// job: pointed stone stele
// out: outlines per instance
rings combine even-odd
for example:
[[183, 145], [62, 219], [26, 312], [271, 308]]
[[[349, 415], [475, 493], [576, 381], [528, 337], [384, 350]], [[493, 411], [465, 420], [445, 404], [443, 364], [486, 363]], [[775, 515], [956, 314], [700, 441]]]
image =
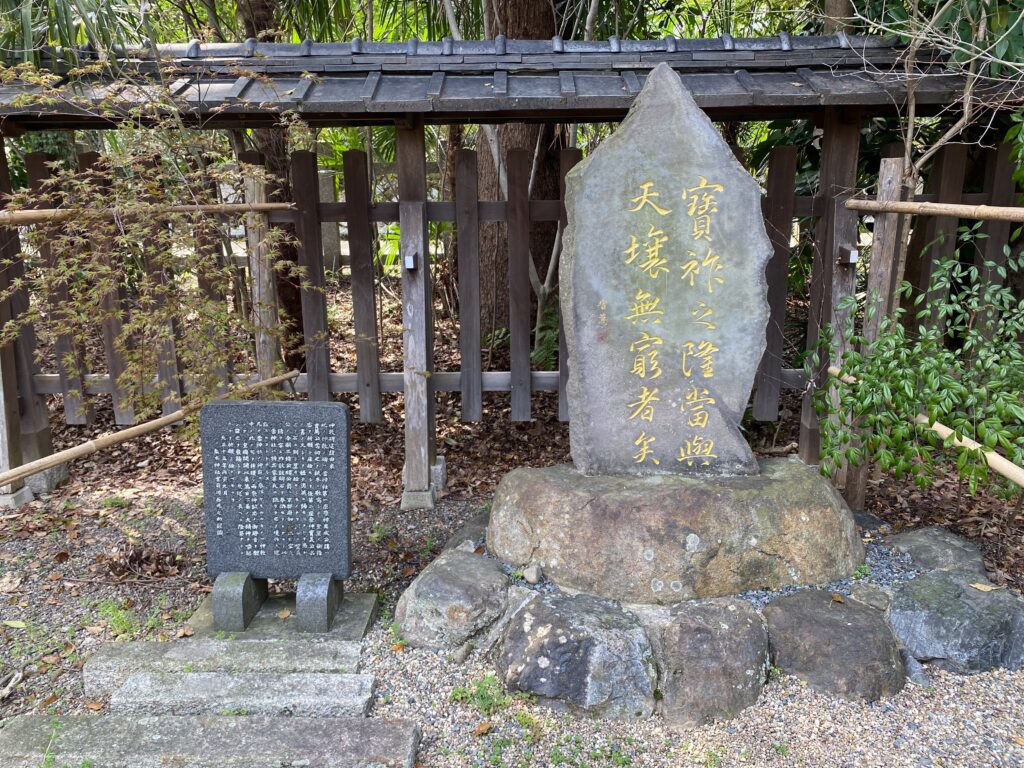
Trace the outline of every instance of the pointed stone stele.
[[764, 226], [759, 185], [742, 167], [707, 116], [700, 110], [674, 70], [663, 62], [652, 71], [625, 120], [595, 151], [568, 174], [566, 196], [568, 219], [560, 265], [561, 297], [569, 356], [568, 389], [572, 459], [582, 473], [679, 474], [756, 474], [757, 463], [738, 428], [764, 348], [768, 310], [764, 269], [772, 251]]

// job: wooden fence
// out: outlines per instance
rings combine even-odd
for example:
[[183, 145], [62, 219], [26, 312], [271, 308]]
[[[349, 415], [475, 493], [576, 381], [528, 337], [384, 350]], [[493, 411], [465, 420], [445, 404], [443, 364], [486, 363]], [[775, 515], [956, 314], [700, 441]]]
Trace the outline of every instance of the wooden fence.
[[[565, 221], [563, 199], [529, 199], [532, 153], [518, 150], [508, 155], [508, 201], [478, 199], [476, 152], [458, 150], [454, 200], [429, 201], [423, 125], [415, 122], [397, 128], [398, 200], [373, 201], [366, 153], [351, 150], [343, 155], [343, 202], [320, 202], [316, 154], [303, 151], [292, 154], [293, 210], [248, 214], [250, 283], [254, 307], [271, 288], [272, 278], [258, 246], [260, 228], [294, 222], [305, 283], [301, 294], [307, 363], [295, 386], [311, 400], [327, 400], [334, 393], [358, 393], [358, 418], [369, 423], [382, 421], [382, 393], [403, 392], [405, 397], [405, 486], [407, 506], [429, 505], [439, 474], [435, 443], [434, 392], [460, 392], [462, 419], [472, 422], [482, 419], [482, 392], [510, 392], [512, 421], [530, 420], [533, 392], [558, 391], [560, 419], [566, 419], [566, 350], [560, 339], [558, 370], [531, 370], [532, 301], [529, 274], [530, 223]], [[813, 406], [813, 390], [823, 385], [830, 362], [824, 353], [810, 382], [802, 370], [784, 366], [784, 335], [793, 220], [814, 226], [814, 256], [807, 330], [808, 347], [816, 347], [820, 327], [836, 320], [841, 297], [855, 293], [860, 218], [842, 205], [855, 187], [861, 122], [855, 113], [826, 110], [819, 195], [795, 196], [797, 149], [784, 146], [771, 150], [763, 210], [774, 254], [767, 268], [769, 312], [767, 349], [756, 380], [752, 406], [756, 420], [777, 421], [782, 390], [804, 390], [799, 454], [807, 463], [816, 463], [820, 452], [819, 421]], [[46, 406], [40, 395], [63, 394], [64, 419], [72, 425], [90, 421], [90, 401], [75, 394], [110, 393], [117, 424], [131, 424], [135, 417], [114, 384], [123, 366], [112, 343], [120, 331], [113, 317], [102, 328], [107, 371], [89, 373], [78, 379], [57, 360], [56, 371], [37, 371], [31, 328], [19, 339], [2, 374], [5, 390], [16, 384], [26, 458], [46, 454]], [[483, 371], [481, 358], [479, 233], [481, 222], [504, 221], [508, 229], [509, 371]], [[435, 372], [428, 222], [453, 222], [457, 241], [461, 371]], [[350, 255], [356, 358], [355, 371], [331, 371], [321, 224], [345, 221]], [[401, 371], [382, 371], [379, 351], [374, 258], [375, 223], [399, 223], [404, 363]], [[949, 145], [937, 155], [926, 191], [918, 200], [1009, 205], [1016, 198], [1007, 146], [989, 151], [983, 191], [964, 193], [965, 145]], [[926, 285], [932, 263], [953, 248], [957, 220], [939, 216], [914, 229], [905, 274], [918, 285]], [[171, 412], [179, 407], [183, 379], [172, 343], [160, 351], [157, 381]], [[891, 296], [901, 269], [890, 260], [873, 259], [867, 283], [880, 295]], [[874, 218], [874, 248], [894, 249], [900, 237], [898, 216], [882, 214]], [[878, 199], [900, 199], [899, 180], [894, 161], [884, 160], [878, 180]], [[1009, 236], [1009, 224], [993, 222], [986, 226], [986, 256], [997, 260]], [[257, 374], [265, 378], [276, 361], [266, 339], [256, 339]], [[30, 155], [26, 164], [31, 184], [39, 186], [48, 172], [42, 155]], [[582, 158], [578, 149], [564, 149], [561, 156], [562, 193], [566, 173]], [[5, 256], [18, 253], [17, 232], [6, 228], [0, 246]], [[247, 202], [258, 203], [267, 199], [261, 185], [251, 184], [246, 188]], [[17, 314], [28, 299], [20, 293], [5, 311]], [[8, 459], [12, 467], [22, 460], [16, 444]], [[97, 161], [88, 154], [79, 159], [84, 167]], [[1, 168], [0, 192], [10, 187]], [[248, 155], [240, 159], [258, 164], [260, 157]], [[58, 259], [60, 254], [41, 253], [44, 259]]]

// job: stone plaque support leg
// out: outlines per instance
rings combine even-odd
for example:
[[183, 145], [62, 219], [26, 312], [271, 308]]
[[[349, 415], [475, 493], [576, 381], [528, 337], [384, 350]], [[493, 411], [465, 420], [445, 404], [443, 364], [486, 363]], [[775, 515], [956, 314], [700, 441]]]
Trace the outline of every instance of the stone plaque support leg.
[[226, 572], [219, 574], [215, 581], [212, 594], [212, 603], [215, 629], [230, 632], [243, 632], [268, 597], [267, 579], [253, 579], [248, 572]]
[[329, 632], [342, 600], [343, 590], [343, 583], [333, 578], [332, 574], [303, 574], [298, 581], [296, 596], [296, 615], [300, 632]]

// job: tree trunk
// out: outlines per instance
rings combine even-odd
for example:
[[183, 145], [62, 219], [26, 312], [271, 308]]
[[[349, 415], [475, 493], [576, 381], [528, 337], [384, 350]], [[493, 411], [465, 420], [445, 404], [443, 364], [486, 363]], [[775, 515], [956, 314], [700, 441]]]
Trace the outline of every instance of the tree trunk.
[[[480, 251], [481, 301], [481, 332], [485, 337], [499, 328], [506, 328], [508, 324], [507, 231], [504, 223], [486, 222], [481, 224]], [[556, 27], [550, 0], [485, 0], [486, 27], [491, 37], [501, 34], [508, 38], [546, 39], [555, 35]], [[558, 148], [553, 140], [554, 131], [551, 126], [528, 124], [506, 124], [497, 129], [502, 164], [506, 164], [509, 150], [523, 149], [533, 154], [543, 130], [541, 153], [537, 166], [532, 193], [533, 198], [555, 199], [558, 195]], [[481, 200], [505, 200], [490, 143], [482, 129], [478, 134], [477, 147], [479, 174], [479, 192]], [[556, 224], [531, 225], [531, 251], [540, 274], [544, 274], [554, 241]]]

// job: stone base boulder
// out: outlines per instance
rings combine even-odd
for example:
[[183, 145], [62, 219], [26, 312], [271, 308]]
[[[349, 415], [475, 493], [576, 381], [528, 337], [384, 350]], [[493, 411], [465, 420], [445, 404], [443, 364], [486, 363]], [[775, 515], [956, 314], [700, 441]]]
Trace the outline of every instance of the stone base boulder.
[[494, 660], [503, 681], [511, 689], [529, 692], [550, 703], [560, 701], [589, 714], [616, 719], [649, 717], [653, 712], [656, 674], [651, 646], [636, 618], [615, 602], [586, 595], [571, 596], [554, 593], [545, 595], [537, 594], [512, 617], [494, 649]]
[[959, 673], [972, 673], [998, 667], [1017, 669], [1024, 667], [1024, 599], [1005, 589], [980, 590], [969, 585], [974, 582], [991, 587], [987, 582], [957, 571], [934, 571], [919, 576], [896, 587], [889, 613], [890, 624], [898, 640], [917, 660]]
[[847, 698], [874, 701], [898, 693], [905, 685], [905, 671], [898, 645], [882, 613], [854, 600], [836, 601], [830, 593], [819, 590], [806, 590], [776, 599], [764, 609], [774, 664], [785, 673], [794, 675], [806, 681], [810, 687]]
[[509, 581], [500, 564], [493, 559], [459, 550], [451, 550], [443, 553], [425, 568], [400, 597], [395, 612], [395, 619], [402, 637], [413, 647], [456, 648], [497, 619], [506, 606]]
[[957, 571], [987, 581], [987, 573], [982, 555], [976, 545], [966, 539], [938, 526], [933, 526], [913, 530], [891, 536], [886, 541], [897, 551], [909, 554], [915, 565], [923, 570]]
[[816, 470], [793, 459], [762, 460], [760, 475], [707, 478], [675, 476], [582, 475], [569, 466], [515, 469], [503, 478], [495, 494], [487, 535], [488, 548], [501, 559], [517, 565], [539, 564], [548, 578], [567, 588], [632, 603], [671, 604], [694, 598], [724, 596], [761, 588], [776, 589], [786, 585], [823, 583], [849, 577], [865, 554], [851, 514], [841, 497]]
[[664, 717], [669, 724], [681, 726], [697, 726], [713, 720], [734, 717], [739, 711], [756, 703], [766, 679], [769, 659], [768, 635], [761, 618], [749, 604], [740, 600], [719, 599], [681, 604], [672, 609], [673, 617], [661, 633], [661, 686]]

